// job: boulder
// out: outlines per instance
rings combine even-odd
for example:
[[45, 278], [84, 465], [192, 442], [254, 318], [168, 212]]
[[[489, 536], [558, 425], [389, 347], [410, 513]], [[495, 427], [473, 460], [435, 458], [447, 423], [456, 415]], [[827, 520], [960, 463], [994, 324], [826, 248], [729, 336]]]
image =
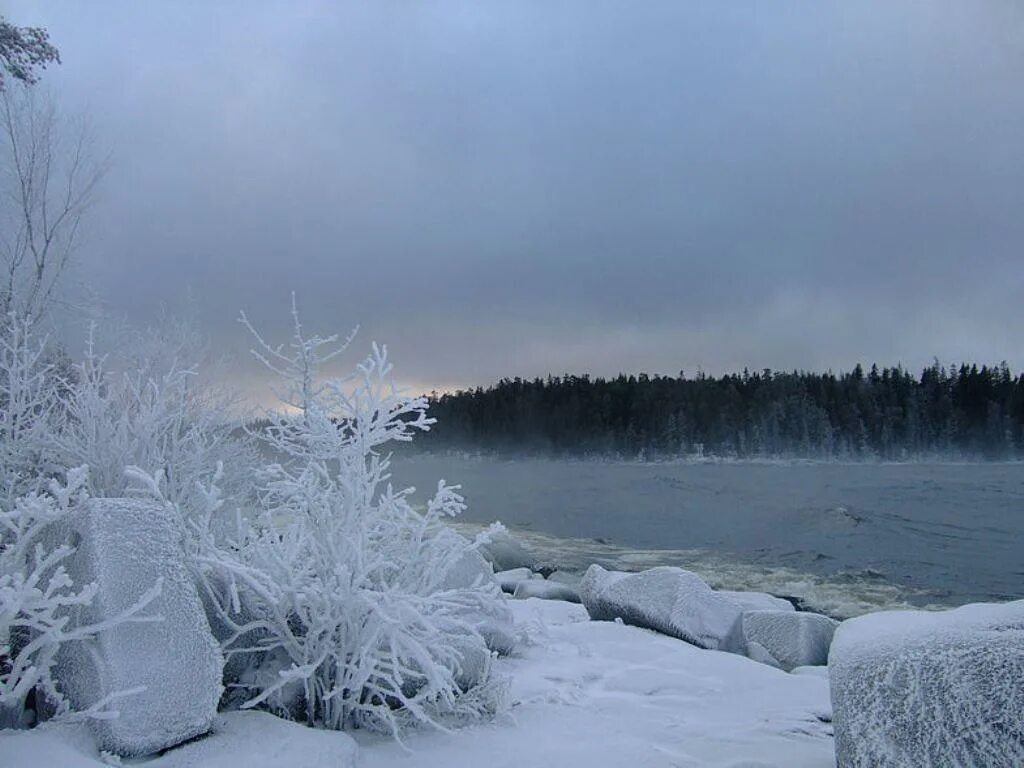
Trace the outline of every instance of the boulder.
[[156, 622], [120, 624], [99, 633], [93, 641], [64, 643], [56, 659], [55, 676], [74, 709], [85, 710], [110, 695], [138, 688], [144, 689], [116, 701], [111, 707], [121, 714], [113, 719], [90, 720], [100, 749], [122, 756], [142, 756], [169, 748], [210, 730], [222, 689], [223, 659], [185, 564], [177, 526], [164, 507], [144, 499], [91, 499], [61, 525], [62, 533], [77, 541], [77, 549], [66, 562], [69, 574], [76, 584], [96, 583], [97, 593], [91, 606], [71, 616], [71, 622], [98, 622], [115, 617], [137, 603], [141, 595], [160, 580], [161, 592], [145, 611], [163, 618]]
[[577, 591], [571, 587], [555, 582], [542, 580], [521, 581], [516, 587], [513, 594], [514, 599], [524, 599], [532, 597], [551, 600], [561, 600], [574, 603], [580, 603], [581, 599]]
[[519, 583], [531, 580], [535, 578], [540, 579], [544, 578], [538, 574], [534, 574], [529, 568], [521, 567], [495, 573], [495, 578], [503, 591], [509, 594], [513, 594]]
[[759, 592], [716, 590], [718, 594], [728, 597], [739, 603], [746, 610], [793, 611], [797, 610], [791, 601], [767, 593]]
[[[491, 565], [477, 550], [467, 548], [448, 568], [438, 589], [443, 590], [463, 588], [468, 588], [478, 585], [490, 584], [495, 582], [495, 575]], [[465, 541], [466, 546], [469, 547], [469, 542]]]
[[790, 605], [790, 610], [762, 610], [746, 611], [742, 618], [742, 633], [748, 656], [757, 661], [781, 668], [788, 671], [800, 666], [821, 666], [827, 663], [830, 644], [838, 622], [820, 614], [805, 612], [796, 612]]
[[744, 610], [739, 603], [714, 591], [698, 575], [680, 568], [663, 566], [636, 573], [610, 572], [595, 564], [588, 569], [580, 583], [579, 593], [583, 604], [593, 620], [621, 620], [626, 623], [655, 630], [703, 648], [736, 652], [742, 649], [742, 639], [739, 635], [739, 622]]
[[836, 631], [828, 658], [838, 768], [898, 766], [908, 768], [931, 766], [1024, 766], [1024, 600], [1001, 604], [974, 604], [943, 612], [901, 611], [876, 613], [844, 621]]
[[504, 571], [524, 567], [532, 571], [537, 563], [537, 557], [506, 530], [502, 527], [491, 532], [488, 541], [480, 546], [480, 552], [491, 564], [495, 571]]

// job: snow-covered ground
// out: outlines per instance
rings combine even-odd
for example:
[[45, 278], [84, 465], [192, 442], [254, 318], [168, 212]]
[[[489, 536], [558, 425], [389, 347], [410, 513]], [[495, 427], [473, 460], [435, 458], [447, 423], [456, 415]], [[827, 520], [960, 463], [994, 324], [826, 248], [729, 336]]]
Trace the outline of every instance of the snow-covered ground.
[[[511, 680], [510, 712], [495, 722], [445, 733], [419, 730], [406, 736], [405, 746], [358, 731], [360, 768], [411, 768], [422, 766], [453, 768], [520, 768], [524, 766], [586, 766], [590, 768], [681, 768], [689, 766], [788, 767], [834, 765], [828, 681], [818, 674], [789, 674], [734, 654], [703, 650], [657, 633], [617, 623], [591, 622], [582, 606], [558, 601], [531, 599], [509, 601], [524, 641], [517, 654], [498, 663]], [[232, 768], [272, 768], [276, 766], [345, 766], [350, 743], [347, 736], [286, 723], [259, 713], [233, 713], [220, 717], [223, 733], [142, 763], [149, 768]], [[4, 768], [97, 768], [103, 764], [81, 726], [44, 727], [34, 731], [0, 733], [0, 747]]]

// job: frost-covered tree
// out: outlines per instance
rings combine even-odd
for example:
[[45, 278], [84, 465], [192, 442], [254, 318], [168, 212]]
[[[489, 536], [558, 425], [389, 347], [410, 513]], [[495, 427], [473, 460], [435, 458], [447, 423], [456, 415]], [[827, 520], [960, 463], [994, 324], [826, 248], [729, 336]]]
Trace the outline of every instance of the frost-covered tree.
[[211, 576], [205, 583], [218, 622], [227, 628], [226, 651], [229, 656], [253, 654], [255, 672], [237, 683], [251, 691], [244, 706], [264, 705], [328, 728], [367, 727], [398, 733], [406, 723], [442, 724], [492, 714], [502, 701], [503, 681], [494, 676], [482, 624], [505, 610], [493, 580], [461, 581], [451, 576], [476, 547], [443, 525], [464, 508], [456, 489], [441, 482], [424, 509], [413, 508], [410, 489], [395, 490], [390, 482], [390, 457], [384, 446], [393, 441], [405, 442], [430, 426], [425, 399], [406, 396], [393, 387], [386, 349], [376, 347], [350, 378], [321, 381], [320, 366], [339, 355], [352, 340], [306, 335], [293, 304], [293, 336], [289, 347], [270, 347], [242, 315], [257, 341], [255, 353], [286, 385], [280, 396], [288, 410], [273, 415], [262, 436], [281, 461], [264, 468], [257, 516], [239, 520], [238, 535], [229, 547], [206, 549]]

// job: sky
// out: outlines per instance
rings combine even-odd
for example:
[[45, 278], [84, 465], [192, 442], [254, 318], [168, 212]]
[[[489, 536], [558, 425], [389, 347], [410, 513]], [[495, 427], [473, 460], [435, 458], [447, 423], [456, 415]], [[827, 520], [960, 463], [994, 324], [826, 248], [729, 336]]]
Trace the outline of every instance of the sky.
[[361, 326], [350, 363], [375, 340], [389, 345], [399, 381], [416, 390], [448, 389], [546, 373], [713, 373], [764, 368], [849, 370], [857, 361], [918, 368], [938, 359], [1024, 364], [1024, 8], [1016, 0], [696, 1], [518, 0], [311, 2], [6, 2], [0, 10], [14, 24], [47, 26], [64, 62], [43, 80], [65, 112], [88, 114], [97, 145], [113, 159], [79, 251], [80, 271], [109, 315], [145, 326], [167, 311], [191, 313], [201, 321], [232, 382], [256, 400], [267, 390], [237, 315], [243, 309], [274, 341], [287, 339], [291, 291], [296, 292], [306, 327], [327, 333]]

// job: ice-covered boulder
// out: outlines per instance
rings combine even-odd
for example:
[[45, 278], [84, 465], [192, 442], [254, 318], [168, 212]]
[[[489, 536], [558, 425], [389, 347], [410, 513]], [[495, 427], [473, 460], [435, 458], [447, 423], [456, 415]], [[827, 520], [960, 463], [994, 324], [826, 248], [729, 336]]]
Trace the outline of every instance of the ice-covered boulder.
[[473, 549], [466, 549], [459, 558], [452, 562], [446, 571], [443, 581], [439, 588], [443, 590], [450, 589], [464, 588], [495, 582], [495, 575], [491, 565], [479, 552]]
[[524, 567], [533, 570], [537, 562], [537, 557], [527, 548], [510, 534], [503, 526], [490, 532], [488, 542], [480, 546], [480, 552], [492, 565], [495, 571], [504, 571]]
[[787, 670], [802, 666], [818, 666], [827, 664], [829, 648], [837, 622], [829, 617], [809, 612], [797, 612], [792, 610], [762, 610], [746, 611], [742, 618], [742, 632], [747, 654], [751, 659]]
[[677, 567], [662, 566], [636, 573], [610, 572], [595, 564], [588, 569], [580, 583], [579, 595], [591, 618], [597, 620], [614, 620], [620, 617], [625, 623], [652, 629], [706, 649], [740, 651], [739, 621], [744, 610], [739, 603], [714, 591], [696, 574]]
[[114, 705], [120, 717], [91, 721], [100, 748], [122, 756], [142, 756], [166, 749], [210, 730], [221, 693], [223, 660], [218, 643], [214, 640], [196, 589], [186, 569], [177, 528], [164, 507], [143, 499], [91, 499], [62, 525], [62, 532], [77, 541], [77, 550], [67, 562], [68, 571], [76, 584], [97, 583], [98, 590], [91, 607], [72, 617], [72, 622], [98, 622], [118, 615], [136, 603], [141, 595], [159, 580], [163, 584], [159, 595], [146, 611], [164, 618], [158, 622], [121, 624], [100, 632], [94, 641], [65, 643], [58, 654], [54, 677], [75, 709], [85, 710], [112, 694], [142, 687], [142, 691], [118, 700]]
[[757, 592], [722, 590], [716, 590], [719, 594], [730, 598], [737, 602], [746, 610], [796, 611], [794, 604], [787, 600], [767, 593]]
[[519, 582], [514, 591], [513, 597], [517, 599], [524, 599], [533, 597], [551, 600], [561, 600], [576, 603], [582, 602], [577, 590], [567, 585], [541, 579]]
[[535, 579], [544, 579], [538, 574], [533, 573], [529, 568], [521, 567], [495, 573], [495, 578], [504, 592], [513, 594], [519, 583]]
[[829, 670], [838, 768], [944, 766], [1024, 766], [1024, 600], [1001, 604], [974, 604], [943, 612], [903, 611], [874, 613], [843, 622], [836, 631], [829, 657]]

